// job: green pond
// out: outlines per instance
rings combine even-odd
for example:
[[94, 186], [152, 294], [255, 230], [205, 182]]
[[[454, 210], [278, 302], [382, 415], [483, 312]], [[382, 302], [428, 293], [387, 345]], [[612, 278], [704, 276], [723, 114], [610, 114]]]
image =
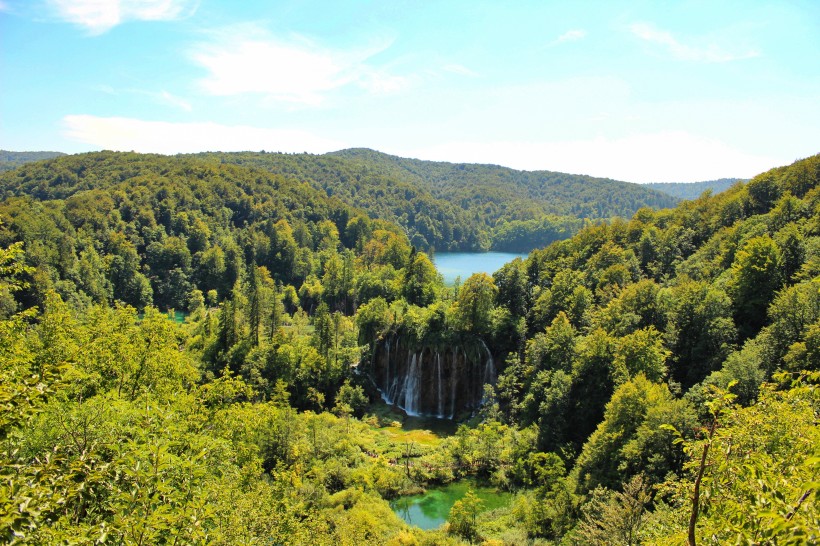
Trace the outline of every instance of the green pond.
[[174, 322], [179, 323], [184, 323], [188, 314], [181, 311], [174, 311], [168, 310], [169, 319], [170, 317]]
[[436, 529], [446, 522], [450, 511], [455, 502], [461, 499], [470, 489], [482, 502], [482, 510], [490, 510], [505, 507], [509, 504], [512, 498], [512, 493], [500, 491], [493, 487], [479, 486], [472, 480], [462, 480], [442, 487], [432, 488], [423, 494], [400, 497], [390, 502], [390, 506], [396, 514], [409, 524], [425, 530]]
[[[188, 315], [187, 313], [180, 311], [170, 310], [163, 312], [169, 319], [176, 323], [181, 324], [185, 323], [185, 321]], [[144, 312], [139, 312], [137, 315], [138, 320], [142, 321], [145, 315]]]

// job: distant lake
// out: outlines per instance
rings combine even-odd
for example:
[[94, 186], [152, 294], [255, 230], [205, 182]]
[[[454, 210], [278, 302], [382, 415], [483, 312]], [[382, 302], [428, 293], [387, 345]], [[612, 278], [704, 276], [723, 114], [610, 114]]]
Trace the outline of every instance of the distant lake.
[[446, 284], [451, 285], [459, 275], [463, 281], [475, 273], [482, 273], [493, 274], [505, 264], [519, 257], [526, 258], [527, 254], [500, 252], [486, 252], [482, 253], [470, 252], [457, 252], [449, 253], [441, 252], [434, 255], [433, 261], [437, 269], [442, 275]]

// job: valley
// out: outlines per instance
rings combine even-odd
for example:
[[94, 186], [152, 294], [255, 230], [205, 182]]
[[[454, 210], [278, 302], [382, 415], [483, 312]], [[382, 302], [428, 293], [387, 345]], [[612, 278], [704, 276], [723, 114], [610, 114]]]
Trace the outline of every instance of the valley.
[[[72, 538], [138, 543], [136, 528], [150, 542], [233, 544], [272, 539], [284, 544], [463, 544], [590, 544], [625, 528], [647, 544], [675, 544], [688, 534], [694, 483], [704, 490], [693, 532], [727, 541], [776, 535], [791, 543], [811, 543], [819, 516], [812, 492], [816, 471], [820, 243], [820, 156], [810, 157], [670, 208], [638, 207], [629, 217], [575, 216], [572, 230], [527, 254], [470, 254], [461, 282], [445, 280], [447, 253], [425, 253], [430, 240], [403, 209], [379, 209], [390, 200], [354, 199], [352, 178], [365, 196], [403, 191], [402, 207], [417, 207], [406, 192], [416, 191], [434, 207], [450, 202], [451, 215], [436, 216], [441, 233], [462, 234], [454, 248], [484, 249], [489, 226], [518, 221], [497, 211], [519, 207], [471, 177], [487, 170], [538, 192], [547, 190], [541, 177], [477, 166], [415, 162], [361, 150], [326, 157], [211, 154], [179, 156], [105, 152], [71, 155], [28, 163], [0, 175], [0, 345], [4, 495], [12, 501], [1, 531], [10, 542], [55, 543]], [[630, 202], [631, 187], [615, 184], [609, 202]], [[563, 212], [588, 210], [582, 198]], [[451, 204], [470, 187], [475, 198]], [[490, 202], [498, 210], [479, 213]]]
[[820, 1], [411, 2], [300, 0], [0, 0], [0, 545], [21, 546], [810, 546], [820, 544], [820, 196]]

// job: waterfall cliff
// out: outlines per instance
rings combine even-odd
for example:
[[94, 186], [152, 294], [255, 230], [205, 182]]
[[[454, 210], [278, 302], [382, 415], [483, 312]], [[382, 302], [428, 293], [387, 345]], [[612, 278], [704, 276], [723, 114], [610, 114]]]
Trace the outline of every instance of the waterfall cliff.
[[409, 415], [435, 416], [442, 418], [454, 418], [460, 411], [477, 409], [483, 401], [483, 384], [494, 384], [496, 379], [495, 363], [492, 354], [484, 342], [480, 339], [445, 347], [424, 346], [414, 347], [404, 342], [399, 334], [387, 337], [376, 344], [373, 360], [373, 377], [384, 401], [401, 408]]

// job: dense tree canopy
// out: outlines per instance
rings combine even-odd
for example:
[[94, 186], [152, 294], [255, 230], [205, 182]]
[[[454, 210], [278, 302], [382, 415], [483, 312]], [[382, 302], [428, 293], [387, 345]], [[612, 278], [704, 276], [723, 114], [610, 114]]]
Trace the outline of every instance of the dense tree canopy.
[[525, 252], [568, 237], [582, 226], [584, 218], [604, 219], [616, 216], [629, 216], [642, 207], [673, 206], [676, 198], [638, 185], [604, 179], [544, 171], [526, 172], [490, 165], [471, 165], [424, 161], [402, 158], [364, 149], [350, 149], [319, 156], [308, 154], [243, 153], [197, 154], [200, 158], [260, 168], [299, 181], [307, 181], [314, 187], [349, 204], [365, 209], [370, 216], [396, 223], [405, 229], [412, 244], [421, 249], [443, 251], [492, 249], [519, 252]]
[[[477, 183], [487, 173], [547, 197], [551, 173], [521, 175], [501, 168], [427, 163], [351, 151], [332, 156], [272, 156], [276, 169], [267, 164], [269, 154], [216, 154], [176, 157], [101, 152], [31, 163], [0, 176], [0, 500], [0, 535], [7, 543], [226, 544], [459, 544], [465, 541], [516, 544], [575, 544], [604, 539], [618, 544], [816, 543], [820, 517], [817, 501], [820, 342], [820, 155], [761, 174], [747, 183], [664, 210], [641, 208], [630, 218], [578, 225], [576, 233], [486, 274], [447, 287], [424, 251], [430, 234], [478, 249], [501, 221], [513, 241], [529, 221], [553, 230], [556, 220], [543, 209], [516, 218], [520, 203]], [[440, 389], [445, 374], [468, 373], [470, 357], [492, 372], [468, 379], [482, 403], [452, 408], [459, 428], [444, 437], [392, 422], [404, 417], [382, 404], [374, 373], [379, 361], [400, 355], [415, 372], [427, 357], [439, 379], [416, 374], [420, 388]], [[411, 529], [391, 511], [386, 499], [468, 477], [516, 493], [508, 507], [486, 513], [473, 494], [460, 500], [440, 530]], [[337, 182], [314, 188], [324, 167], [329, 181], [343, 173], [369, 192], [388, 186], [412, 204], [415, 195], [466, 204], [428, 223], [374, 214], [370, 202], [337, 198]], [[487, 209], [486, 195], [498, 195], [497, 210]], [[442, 353], [457, 364], [443, 370]]]

